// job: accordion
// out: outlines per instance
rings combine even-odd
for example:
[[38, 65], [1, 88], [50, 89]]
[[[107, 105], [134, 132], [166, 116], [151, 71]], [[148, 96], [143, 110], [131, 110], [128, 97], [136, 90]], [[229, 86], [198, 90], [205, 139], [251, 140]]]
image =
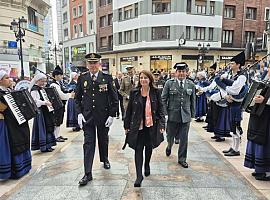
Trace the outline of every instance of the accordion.
[[49, 100], [52, 104], [52, 106], [55, 111], [61, 109], [63, 106], [64, 108], [64, 105], [58, 93], [54, 87], [48, 87], [43, 89], [45, 90], [45, 91], [49, 99]]
[[[263, 82], [255, 81], [253, 81], [250, 87], [248, 92], [243, 101], [241, 107], [242, 110], [252, 114], [257, 114], [255, 115], [260, 116], [262, 113], [264, 109], [268, 99], [270, 96], [270, 85]], [[260, 104], [256, 104], [254, 100], [254, 97], [257, 95], [261, 95], [265, 97], [265, 100]]]
[[38, 111], [38, 109], [32, 97], [28, 91], [29, 90], [20, 90], [18, 91], [12, 91], [4, 95], [3, 96], [10, 109], [18, 123], [20, 125], [35, 117]]

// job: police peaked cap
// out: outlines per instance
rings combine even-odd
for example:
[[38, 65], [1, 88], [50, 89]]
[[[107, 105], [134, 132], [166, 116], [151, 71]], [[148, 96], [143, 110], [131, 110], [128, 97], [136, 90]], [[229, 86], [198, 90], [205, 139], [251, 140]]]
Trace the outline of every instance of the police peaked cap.
[[188, 70], [188, 65], [184, 62], [179, 62], [181, 63], [177, 63], [174, 65], [174, 69], [179, 70]]
[[214, 64], [210, 66], [210, 68], [216, 70], [217, 67], [217, 63], [215, 62]]
[[153, 70], [152, 74], [153, 72], [153, 75], [160, 75], [162, 73], [160, 71], [156, 69], [157, 70]]
[[240, 64], [240, 66], [244, 66], [245, 64], [245, 53], [243, 50], [242, 52], [235, 56], [231, 59], [231, 62], [235, 62], [236, 64]]
[[85, 58], [88, 62], [96, 62], [100, 61], [101, 55], [96, 53], [90, 53], [86, 55]]

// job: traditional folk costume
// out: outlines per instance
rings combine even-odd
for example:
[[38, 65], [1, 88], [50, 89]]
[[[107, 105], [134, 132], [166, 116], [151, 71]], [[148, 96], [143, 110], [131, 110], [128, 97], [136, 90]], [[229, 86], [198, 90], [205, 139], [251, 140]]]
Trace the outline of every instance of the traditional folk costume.
[[[201, 93], [197, 92], [196, 97], [196, 111], [195, 116], [196, 120], [195, 121], [199, 122], [203, 122], [203, 116], [205, 116], [207, 112], [207, 101], [205, 93]], [[202, 79], [197, 81], [196, 88], [198, 89], [200, 87], [205, 87], [211, 84], [206, 80], [206, 73], [203, 71], [197, 73], [198, 78], [201, 77]]]
[[[79, 131], [80, 129], [79, 125], [78, 124], [78, 117], [77, 119], [78, 113], [76, 112], [75, 105], [74, 97], [70, 97], [67, 104], [67, 116], [66, 127], [72, 127], [73, 129], [73, 131]], [[76, 72], [72, 72], [71, 75], [71, 82], [67, 85], [69, 91], [75, 91], [77, 83], [75, 80], [72, 79], [78, 74]]]
[[[246, 153], [245, 157], [244, 166], [248, 168], [255, 169], [255, 172], [251, 174], [258, 180], [270, 181], [270, 98], [269, 98], [263, 111], [261, 115], [259, 116], [255, 114], [251, 113], [250, 116], [247, 135], [248, 135], [248, 142], [246, 148]], [[263, 96], [266, 90], [262, 91]]]
[[47, 79], [46, 75], [40, 73], [35, 76], [31, 82], [31, 85], [29, 89], [31, 91], [31, 95], [33, 98], [38, 108], [38, 113], [34, 119], [32, 131], [32, 137], [31, 150], [39, 150], [42, 152], [49, 152], [53, 151], [52, 147], [57, 145], [56, 144], [56, 140], [54, 134], [54, 126], [53, 111], [49, 112], [47, 105], [46, 107], [46, 102], [41, 94], [42, 87], [35, 85], [36, 82], [42, 79]]
[[[241, 155], [239, 150], [240, 146], [241, 136], [243, 132], [241, 127], [242, 115], [241, 104], [244, 97], [248, 90], [247, 83], [247, 78], [245, 74], [240, 70], [235, 74], [231, 74], [228, 79], [224, 78], [222, 81], [220, 78], [216, 78], [216, 82], [223, 92], [222, 91], [221, 95], [224, 99], [226, 95], [229, 95], [233, 97], [233, 102], [229, 103], [229, 105], [231, 109], [231, 134], [233, 141], [231, 148], [228, 150], [223, 152], [225, 156], [237, 156]], [[231, 61], [236, 63], [240, 65], [240, 67], [245, 65], [245, 54], [246, 53], [242, 52], [241, 53], [232, 58]]]
[[[0, 150], [1, 154], [0, 159], [0, 179], [19, 178], [23, 176], [29, 172], [31, 168], [31, 164], [32, 158], [30, 148], [30, 132], [28, 122], [22, 123], [24, 124], [19, 125], [12, 112], [8, 107], [3, 97], [9, 90], [9, 89], [0, 85]], [[0, 71], [0, 81], [8, 74], [4, 71]]]
[[[70, 97], [69, 93], [64, 93], [64, 88], [61, 82], [59, 81], [53, 80], [53, 81], [50, 86], [55, 88], [61, 99], [64, 105], [63, 107], [57, 110], [54, 110], [54, 114], [55, 124], [54, 133], [57, 142], [65, 142], [63, 141], [67, 139], [59, 135], [61, 123], [62, 125], [65, 111], [65, 106], [66, 102], [69, 98]], [[57, 76], [58, 75], [63, 75], [63, 72], [59, 66], [57, 66], [53, 72], [53, 77]]]

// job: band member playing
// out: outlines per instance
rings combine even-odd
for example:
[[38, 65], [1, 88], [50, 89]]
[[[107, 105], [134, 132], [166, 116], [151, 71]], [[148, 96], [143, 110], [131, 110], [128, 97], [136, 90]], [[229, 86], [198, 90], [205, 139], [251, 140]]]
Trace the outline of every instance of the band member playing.
[[41, 93], [41, 91], [45, 86], [47, 82], [47, 76], [41, 73], [38, 73], [32, 80], [30, 84], [29, 90], [31, 91], [31, 95], [35, 102], [38, 108], [38, 113], [34, 119], [32, 133], [32, 139], [31, 150], [39, 150], [42, 152], [52, 152], [54, 149], [51, 147], [56, 146], [56, 140], [54, 134], [54, 126], [53, 111], [49, 112], [48, 107], [52, 107], [52, 105], [50, 101], [44, 99]]
[[54, 79], [50, 86], [55, 88], [59, 95], [64, 105], [61, 109], [57, 110], [54, 110], [55, 128], [54, 132], [56, 139], [57, 142], [63, 142], [68, 139], [59, 135], [60, 129], [61, 124], [63, 124], [63, 120], [65, 111], [65, 107], [66, 101], [70, 98], [70, 94], [62, 92], [64, 91], [64, 89], [62, 85], [63, 76], [63, 72], [61, 68], [58, 65], [53, 72], [52, 75]]
[[[78, 124], [78, 118], [77, 120], [78, 113], [76, 111], [75, 106], [74, 95], [72, 95], [69, 99], [67, 105], [67, 118], [66, 127], [73, 127], [73, 131], [79, 131], [81, 130]], [[70, 81], [68, 85], [67, 86], [67, 90], [70, 92], [75, 91], [77, 83], [78, 75], [76, 72], [71, 72], [70, 77]]]
[[[1, 70], [0, 73], [0, 127], [1, 125], [0, 134], [0, 148], [1, 152], [0, 161], [0, 179], [19, 178], [30, 172], [32, 159], [30, 148], [30, 132], [28, 122], [25, 122], [19, 125], [12, 112], [7, 106], [7, 104], [3, 97], [7, 93], [10, 91], [11, 82], [8, 75], [5, 71]], [[1, 167], [4, 166], [4, 168]]]
[[[264, 96], [267, 90], [270, 90], [268, 86], [262, 91], [260, 95], [255, 96], [254, 100], [256, 104], [261, 104], [264, 102], [266, 102], [263, 112], [259, 115], [251, 112], [248, 126], [248, 130], [247, 135], [248, 140], [246, 148], [246, 152], [244, 166], [248, 168], [255, 169], [255, 171], [251, 174], [256, 178], [254, 179], [265, 181], [270, 181], [270, 164], [269, 160], [270, 156], [270, 125], [269, 127], [270, 121], [270, 98], [266, 99]], [[264, 80], [268, 80], [268, 85], [270, 78], [270, 68], [268, 68], [268, 72]]]
[[205, 116], [207, 112], [207, 101], [205, 93], [204, 93], [197, 89], [200, 87], [205, 87], [209, 85], [209, 83], [210, 82], [206, 81], [207, 76], [205, 71], [201, 71], [197, 73], [197, 77], [198, 79], [196, 86], [197, 90], [196, 95], [196, 106], [195, 121], [198, 122], [202, 122], [204, 121], [203, 116]]
[[113, 122], [113, 118], [116, 114], [118, 103], [118, 99], [117, 92], [115, 88], [112, 76], [106, 74], [99, 70], [100, 66], [100, 61], [101, 55], [94, 53], [90, 53], [85, 56], [87, 61], [87, 65], [89, 72], [84, 73], [79, 77], [76, 90], [75, 98], [76, 108], [78, 112], [78, 124], [83, 127], [84, 135], [84, 143], [83, 147], [84, 151], [84, 170], [85, 174], [83, 178], [80, 180], [79, 184], [83, 186], [92, 180], [92, 167], [94, 158], [96, 141], [96, 135], [97, 133], [99, 148], [100, 162], [103, 162], [105, 169], [110, 169], [110, 163], [108, 157], [108, 149], [109, 139], [108, 135], [109, 129]]
[[168, 114], [167, 131], [167, 139], [168, 145], [166, 149], [166, 155], [170, 156], [174, 138], [178, 133], [180, 141], [178, 152], [178, 162], [183, 168], [188, 168], [188, 165], [186, 161], [187, 157], [188, 135], [191, 119], [195, 117], [195, 101], [196, 97], [195, 90], [195, 86], [193, 82], [187, 79], [186, 80], [188, 65], [182, 61], [181, 63], [176, 63], [174, 67], [176, 70], [176, 77], [178, 78], [168, 80], [165, 84], [162, 94], [162, 102], [166, 109]]
[[160, 143], [164, 140], [163, 135], [165, 128], [165, 119], [164, 110], [161, 99], [160, 91], [154, 85], [154, 80], [152, 74], [148, 71], [143, 70], [139, 75], [139, 81], [138, 86], [131, 91], [130, 96], [130, 100], [127, 108], [126, 115], [124, 122], [124, 126], [127, 136], [126, 142], [128, 143], [131, 148], [135, 150], [135, 159], [136, 173], [137, 177], [133, 187], [140, 187], [143, 179], [142, 171], [143, 163], [143, 151], [145, 148], [145, 153], [144, 172], [145, 176], [150, 176], [150, 161], [152, 153], [153, 148], [158, 147]]
[[246, 53], [242, 52], [241, 53], [237, 55], [231, 59], [230, 70], [231, 68], [231, 74], [228, 78], [230, 79], [228, 79], [221, 77], [217, 77], [215, 80], [217, 84], [221, 89], [221, 96], [226, 99], [229, 104], [231, 108], [231, 120], [232, 132], [231, 134], [233, 141], [231, 148], [228, 150], [224, 150], [223, 152], [225, 156], [239, 156], [240, 154], [239, 147], [240, 149], [240, 144], [241, 136], [243, 132], [241, 126], [242, 115], [241, 104], [242, 100], [238, 101], [234, 98], [233, 99], [233, 95], [240, 95], [240, 93], [242, 93], [246, 91], [247, 85], [247, 80], [246, 75], [242, 73], [241, 69], [242, 68], [240, 67], [245, 65], [245, 54]]

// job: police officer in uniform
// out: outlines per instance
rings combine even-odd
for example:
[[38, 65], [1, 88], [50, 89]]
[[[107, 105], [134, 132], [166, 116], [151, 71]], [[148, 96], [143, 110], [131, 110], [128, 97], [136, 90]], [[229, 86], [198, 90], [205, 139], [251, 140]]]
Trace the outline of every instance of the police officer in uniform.
[[164, 87], [165, 83], [166, 82], [162, 79], [161, 78], [161, 73], [160, 71], [156, 69], [156, 71], [155, 69], [152, 73], [154, 76], [154, 83], [156, 87], [162, 91]]
[[94, 158], [96, 138], [96, 134], [97, 132], [100, 160], [100, 162], [104, 163], [104, 169], [110, 169], [110, 164], [108, 158], [108, 147], [109, 139], [108, 135], [109, 129], [113, 122], [113, 118], [116, 114], [118, 103], [118, 97], [117, 92], [115, 88], [112, 76], [106, 74], [99, 70], [100, 66], [100, 61], [101, 55], [94, 53], [90, 53], [85, 56], [87, 63], [87, 67], [89, 70], [89, 72], [82, 73], [78, 80], [75, 96], [76, 109], [78, 113], [78, 123], [84, 132], [84, 143], [83, 147], [84, 151], [84, 166], [85, 174], [79, 183], [81, 186], [85, 185], [92, 180], [92, 167]]
[[195, 87], [194, 83], [186, 78], [187, 77], [188, 65], [184, 62], [176, 63], [174, 67], [176, 70], [176, 78], [168, 80], [165, 84], [162, 94], [162, 101], [166, 109], [168, 114], [167, 131], [167, 139], [168, 145], [166, 149], [166, 155], [170, 156], [173, 144], [174, 138], [178, 133], [180, 141], [178, 152], [178, 162], [183, 168], [188, 168], [188, 165], [186, 161], [187, 155], [188, 135], [191, 119], [195, 117], [195, 102], [196, 96], [195, 91]]
[[128, 103], [129, 99], [130, 91], [135, 87], [136, 79], [134, 75], [134, 68], [131, 66], [130, 66], [126, 68], [128, 75], [124, 77], [121, 83], [120, 89], [119, 92], [123, 97], [124, 108], [126, 111]]

